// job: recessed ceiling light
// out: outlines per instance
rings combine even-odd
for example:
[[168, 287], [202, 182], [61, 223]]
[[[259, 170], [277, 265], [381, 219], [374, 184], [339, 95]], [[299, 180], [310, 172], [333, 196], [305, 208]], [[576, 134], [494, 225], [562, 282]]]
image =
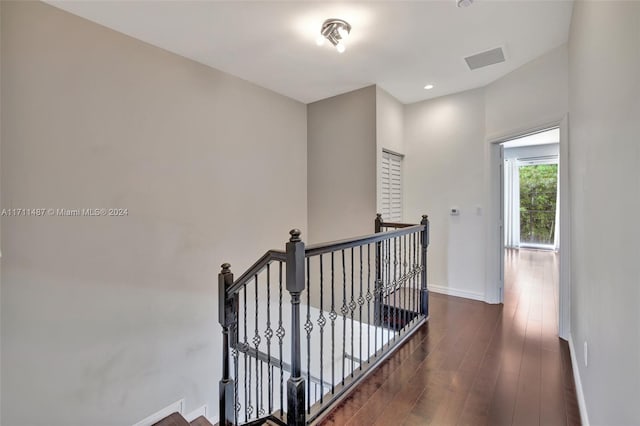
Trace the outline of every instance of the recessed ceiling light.
[[434, 88], [434, 85], [432, 84], [428, 84], [424, 86], [424, 89], [429, 90]]

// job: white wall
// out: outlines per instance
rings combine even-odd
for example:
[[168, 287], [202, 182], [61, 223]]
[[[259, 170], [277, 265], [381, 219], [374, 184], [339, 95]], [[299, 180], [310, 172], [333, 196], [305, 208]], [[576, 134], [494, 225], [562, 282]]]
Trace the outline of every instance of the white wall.
[[307, 108], [308, 131], [307, 135], [308, 147], [308, 212], [309, 232], [307, 237], [302, 236], [306, 242], [321, 242], [343, 239], [347, 237], [373, 233], [376, 207], [376, 86], [370, 86], [365, 88], [309, 104]]
[[[485, 195], [484, 180], [485, 121], [484, 112], [484, 93], [482, 89], [478, 89], [405, 106], [405, 146], [406, 218], [419, 217], [425, 213], [429, 215], [431, 230], [428, 267], [428, 282], [435, 290], [472, 298], [484, 299], [484, 218], [477, 214], [477, 207], [483, 204]], [[457, 207], [460, 211], [460, 216], [449, 216], [450, 207]]]
[[216, 416], [220, 372], [220, 328], [217, 322], [217, 274], [222, 261], [229, 261], [238, 275], [268, 248], [283, 247], [291, 227], [306, 229], [306, 106], [300, 103], [37, 2], [2, 2], [2, 200], [3, 208], [129, 208], [127, 217], [2, 217], [2, 425], [7, 426], [129, 425], [181, 398], [186, 398], [186, 412], [206, 403]]
[[499, 137], [508, 136], [532, 129], [551, 122], [558, 122], [568, 112], [568, 92], [567, 73], [568, 65], [567, 48], [565, 44], [536, 59], [485, 87], [486, 107], [486, 140], [492, 140]]
[[[640, 425], [640, 409], [637, 402], [640, 389], [640, 271], [639, 257], [640, 226], [638, 219], [640, 202], [640, 2], [613, 2], [579, 1], [574, 5], [569, 46], [570, 116], [570, 168], [572, 220], [572, 303], [571, 332], [577, 360], [573, 373], [579, 372], [590, 423], [594, 425]], [[588, 342], [588, 366], [584, 365], [584, 341]]]
[[[495, 292], [496, 283], [499, 278], [499, 261], [497, 248], [498, 229], [494, 219], [498, 217], [498, 187], [492, 178], [497, 165], [493, 163], [492, 140], [498, 137], [517, 135], [561, 119], [567, 112], [567, 48], [563, 45], [507, 75], [486, 87], [404, 106], [405, 194], [405, 220], [426, 212], [431, 219], [431, 243], [429, 251], [429, 282], [434, 290], [456, 295], [496, 302], [500, 299]], [[450, 207], [458, 207], [462, 213], [455, 218], [448, 214]]]

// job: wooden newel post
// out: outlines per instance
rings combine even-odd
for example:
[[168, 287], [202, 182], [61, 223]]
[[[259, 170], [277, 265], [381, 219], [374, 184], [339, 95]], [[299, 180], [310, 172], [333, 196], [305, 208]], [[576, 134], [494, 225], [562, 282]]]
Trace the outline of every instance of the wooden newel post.
[[219, 274], [219, 321], [223, 330], [222, 357], [222, 379], [219, 384], [219, 395], [220, 425], [235, 425], [234, 383], [230, 375], [230, 367], [229, 350], [230, 334], [237, 320], [237, 297], [227, 295], [227, 290], [233, 283], [233, 275], [230, 270], [230, 264], [226, 263], [222, 265], [222, 270]]
[[292, 311], [291, 334], [292, 351], [291, 358], [291, 374], [287, 384], [287, 425], [292, 426], [300, 426], [306, 424], [305, 399], [305, 382], [301, 374], [301, 368], [300, 315], [300, 296], [305, 287], [305, 246], [300, 237], [301, 231], [293, 228], [290, 232], [291, 237], [286, 246], [286, 287], [291, 296], [291, 307]]
[[424, 226], [424, 228], [421, 232], [421, 263], [420, 265], [422, 270], [421, 277], [420, 300], [420, 313], [428, 317], [429, 313], [428, 304], [427, 275], [427, 248], [429, 244], [429, 221], [427, 215], [423, 215], [420, 224]]

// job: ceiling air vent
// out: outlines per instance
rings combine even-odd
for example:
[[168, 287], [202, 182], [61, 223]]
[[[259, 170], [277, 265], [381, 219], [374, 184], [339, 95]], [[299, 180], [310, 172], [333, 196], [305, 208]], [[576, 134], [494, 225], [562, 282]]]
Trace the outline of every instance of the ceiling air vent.
[[483, 52], [464, 58], [471, 71], [472, 70], [503, 62], [505, 62], [504, 52], [503, 52], [502, 48], [496, 48]]

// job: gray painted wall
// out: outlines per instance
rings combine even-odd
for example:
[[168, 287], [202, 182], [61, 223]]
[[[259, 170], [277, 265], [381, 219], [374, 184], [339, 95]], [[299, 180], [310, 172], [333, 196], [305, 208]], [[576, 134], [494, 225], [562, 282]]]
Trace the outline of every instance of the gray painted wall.
[[[572, 229], [571, 296], [572, 309], [571, 332], [590, 423], [594, 425], [640, 425], [638, 398], [640, 394], [640, 260], [640, 225], [638, 218], [640, 201], [640, 2], [617, 2], [577, 1], [574, 6], [569, 46], [570, 115], [569, 120]], [[588, 367], [584, 362], [584, 341], [588, 342]]]
[[206, 404], [216, 418], [220, 357], [220, 330], [217, 320], [217, 274], [222, 261], [229, 261], [239, 274], [270, 247], [283, 248], [291, 226], [306, 229], [306, 106], [300, 103], [37, 2], [1, 2], [2, 114], [1, 203], [6, 208], [128, 208], [128, 217], [2, 217], [2, 425], [7, 426], [129, 425], [181, 398], [186, 398], [186, 412]]
[[376, 86], [371, 86], [362, 89], [309, 104], [307, 108], [308, 131], [307, 135], [308, 149], [308, 213], [309, 233], [304, 241], [311, 242], [320, 242], [346, 238], [350, 236], [365, 235], [373, 232], [376, 205]]

